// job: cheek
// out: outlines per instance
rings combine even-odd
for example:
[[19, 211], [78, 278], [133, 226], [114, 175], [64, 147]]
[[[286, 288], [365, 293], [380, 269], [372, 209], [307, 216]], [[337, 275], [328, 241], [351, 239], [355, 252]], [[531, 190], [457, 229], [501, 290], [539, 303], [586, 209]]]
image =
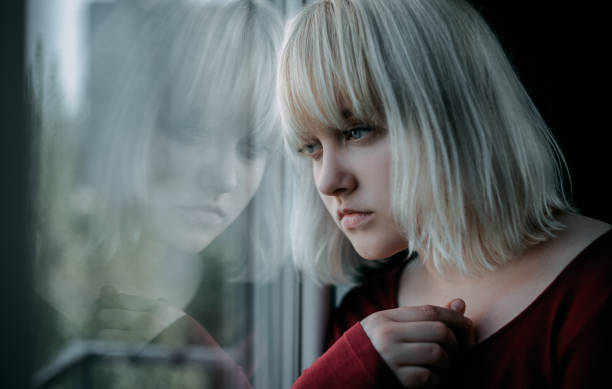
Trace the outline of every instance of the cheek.
[[[320, 171], [317, 166], [314, 162], [310, 162], [310, 174], [312, 178], [312, 184], [314, 188], [321, 197], [322, 198], [323, 197], [319, 191], [318, 190], [317, 182], [318, 182]], [[308, 171], [305, 167], [303, 172], [305, 176], [307, 175]], [[301, 170], [299, 174], [302, 174]]]
[[320, 165], [316, 163], [312, 162], [312, 185], [314, 186], [314, 190], [316, 191], [323, 202], [327, 210], [328, 209], [329, 211], [331, 205], [330, 201], [331, 201], [330, 197], [322, 193], [319, 189], [319, 181], [321, 173]]
[[333, 198], [322, 193], [318, 190], [318, 186], [317, 184], [320, 173], [320, 168], [319, 170], [317, 164], [313, 163], [312, 166], [312, 182], [313, 188], [317, 193], [323, 204], [328, 213], [333, 216]]
[[239, 198], [239, 201], [246, 203], [252, 198], [259, 187], [262, 181], [265, 172], [266, 164], [265, 157], [251, 161], [245, 161], [243, 160], [236, 162], [235, 167], [236, 171], [234, 173], [237, 179], [237, 185], [233, 192], [235, 199]]
[[149, 169], [149, 175], [153, 187], [158, 189], [174, 185], [192, 176], [192, 171], [201, 163], [202, 153], [193, 150], [187, 146], [173, 143], [168, 141], [157, 141], [152, 145], [149, 158], [150, 162]]
[[246, 171], [247, 187], [247, 191], [250, 195], [251, 198], [259, 187], [262, 181], [265, 172], [266, 166], [266, 158], [260, 158], [253, 161], [248, 162], [244, 169]]
[[390, 204], [391, 190], [391, 182], [390, 178], [391, 168], [391, 163], [390, 150], [388, 142], [384, 142], [378, 146], [376, 152], [372, 153], [367, 159], [359, 165], [363, 167], [361, 173], [362, 180], [367, 180], [370, 187], [374, 189], [371, 193], [377, 204]]
[[320, 198], [324, 206], [328, 213], [332, 216], [335, 221], [337, 219], [334, 216], [333, 198], [331, 197], [318, 192]]
[[176, 152], [171, 148], [164, 145], [156, 145], [151, 149], [149, 171], [150, 181], [154, 189], [171, 183], [174, 178], [176, 178], [176, 173], [181, 170], [179, 166], [184, 166], [184, 162], [182, 162]]

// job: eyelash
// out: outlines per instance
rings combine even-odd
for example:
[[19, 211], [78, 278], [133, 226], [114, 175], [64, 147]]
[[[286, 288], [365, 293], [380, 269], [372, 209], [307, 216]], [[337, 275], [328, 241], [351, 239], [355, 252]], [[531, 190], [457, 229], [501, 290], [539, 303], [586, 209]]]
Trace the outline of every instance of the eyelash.
[[[364, 143], [367, 141], [378, 132], [377, 128], [365, 125], [364, 126], [356, 127], [340, 131], [340, 138], [343, 142]], [[318, 140], [313, 142], [304, 144], [297, 152], [314, 159], [318, 158], [317, 152], [322, 148]], [[356, 138], [356, 133], [361, 134]]]
[[[173, 127], [164, 127], [160, 129], [167, 139], [173, 142], [183, 148], [193, 148], [210, 147], [210, 138], [206, 133], [205, 129], [194, 126], [177, 126]], [[269, 156], [273, 148], [270, 144], [262, 139], [254, 139], [253, 136], [247, 135], [239, 140], [236, 145], [236, 150], [241, 157], [247, 161], [252, 161]]]
[[[366, 136], [371, 133], [374, 129], [374, 128], [367, 126], [363, 126], [340, 131], [345, 141], [352, 141], [350, 140], [358, 141], [363, 138], [364, 135]], [[355, 132], [358, 132], [362, 135], [356, 138], [353, 136]], [[365, 134], [362, 134], [361, 133], [361, 132], [365, 132]]]
[[259, 158], [266, 157], [271, 151], [271, 146], [262, 142], [249, 142], [248, 139], [243, 139], [238, 143], [237, 148], [241, 156], [242, 156], [247, 160], [252, 161]]

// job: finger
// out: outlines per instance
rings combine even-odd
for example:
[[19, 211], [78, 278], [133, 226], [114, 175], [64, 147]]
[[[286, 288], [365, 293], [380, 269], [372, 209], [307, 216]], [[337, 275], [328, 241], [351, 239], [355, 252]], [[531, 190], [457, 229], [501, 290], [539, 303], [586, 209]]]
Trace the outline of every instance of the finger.
[[416, 342], [437, 343], [451, 351], [457, 349], [458, 344], [456, 335], [447, 325], [442, 322], [413, 322], [411, 323], [396, 323], [400, 327], [397, 331], [398, 335], [397, 341], [404, 342]]
[[404, 366], [395, 371], [398, 378], [405, 388], [434, 388], [438, 386], [439, 382], [439, 377], [432, 370], [419, 366]]
[[466, 331], [466, 333], [462, 340], [463, 343], [466, 347], [470, 348], [476, 346], [477, 342], [477, 334], [476, 329], [477, 328], [473, 327]]
[[122, 293], [118, 293], [114, 295], [102, 297], [98, 300], [98, 305], [103, 308], [108, 308], [123, 309], [137, 311], [149, 311], [155, 308], [161, 302], [156, 300], [139, 296]]
[[436, 343], [402, 343], [394, 347], [391, 351], [387, 359], [388, 363], [398, 367], [407, 366], [422, 366], [431, 368], [437, 371], [445, 370], [450, 367], [450, 357], [443, 347]]
[[394, 321], [401, 322], [432, 321], [441, 321], [451, 327], [456, 328], [469, 329], [472, 325], [472, 321], [461, 314], [450, 309], [431, 305], [423, 305], [425, 306], [407, 307], [401, 307], [384, 311], [384, 314], [390, 319]]
[[466, 306], [465, 301], [461, 299], [457, 298], [450, 301], [447, 305], [448, 308], [462, 315], [465, 314]]

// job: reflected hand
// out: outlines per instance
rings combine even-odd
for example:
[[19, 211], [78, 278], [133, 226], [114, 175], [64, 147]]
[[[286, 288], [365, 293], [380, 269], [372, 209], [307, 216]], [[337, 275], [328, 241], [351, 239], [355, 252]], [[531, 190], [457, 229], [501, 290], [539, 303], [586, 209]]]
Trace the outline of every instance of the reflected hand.
[[402, 307], [373, 313], [361, 321], [361, 325], [375, 348], [403, 385], [408, 388], [426, 388], [437, 387], [440, 382], [440, 375], [450, 368], [450, 355], [460, 347], [468, 345], [472, 326], [472, 322], [464, 316], [465, 304], [462, 300], [456, 299], [448, 303], [448, 308], [433, 306]]
[[118, 292], [114, 287], [106, 285], [101, 288], [100, 295], [96, 303], [96, 309], [93, 316], [96, 335], [98, 339], [123, 342], [142, 343], [148, 343], [175, 321], [185, 315], [183, 311], [174, 307], [162, 299], [152, 299]]

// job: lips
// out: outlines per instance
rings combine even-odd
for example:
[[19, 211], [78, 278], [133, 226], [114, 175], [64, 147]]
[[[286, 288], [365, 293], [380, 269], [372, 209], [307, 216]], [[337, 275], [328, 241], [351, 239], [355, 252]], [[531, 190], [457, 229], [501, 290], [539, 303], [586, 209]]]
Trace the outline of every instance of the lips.
[[370, 211], [356, 210], [344, 208], [345, 209], [338, 210], [338, 219], [340, 223], [344, 228], [349, 229], [353, 229], [362, 226], [371, 220], [373, 216], [373, 212]]
[[178, 207], [181, 213], [189, 220], [194, 224], [209, 225], [214, 225], [222, 221], [226, 217], [226, 213], [220, 208], [215, 206], [203, 205], [198, 205], [194, 206], [182, 206]]
[[211, 213], [216, 214], [220, 217], [224, 217], [225, 213], [220, 207], [208, 205], [195, 205], [193, 206], [180, 206], [181, 209], [187, 211], [199, 212], [204, 213]]

